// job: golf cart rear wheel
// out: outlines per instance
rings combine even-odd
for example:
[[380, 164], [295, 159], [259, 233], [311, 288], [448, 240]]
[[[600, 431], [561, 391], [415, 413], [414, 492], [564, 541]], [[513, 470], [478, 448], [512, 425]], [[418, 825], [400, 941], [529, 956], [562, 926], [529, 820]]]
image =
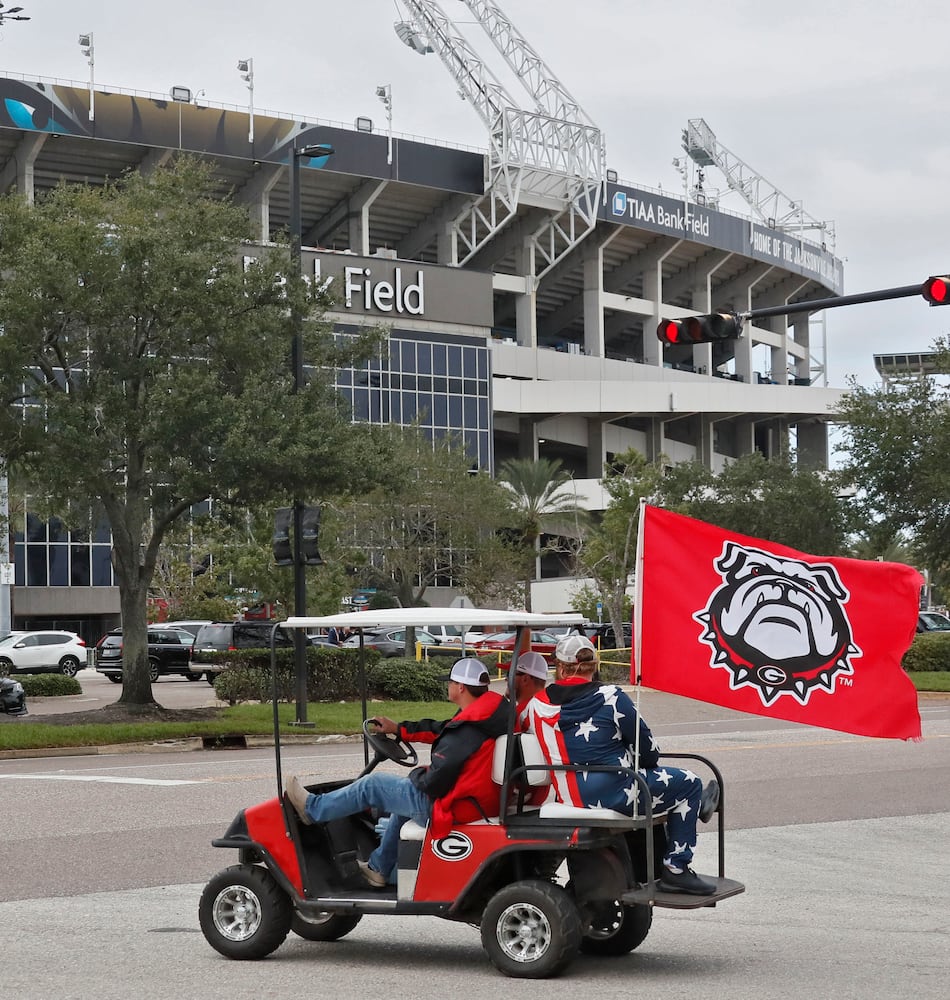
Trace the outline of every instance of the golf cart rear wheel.
[[507, 976], [518, 978], [545, 978], [559, 974], [576, 955], [581, 943], [582, 932], [579, 912], [573, 898], [560, 886], [538, 880], [524, 880], [505, 887], [490, 899], [482, 915], [481, 928], [482, 943], [492, 964]]
[[291, 928], [294, 933], [303, 938], [310, 941], [334, 941], [343, 937], [355, 928], [362, 918], [363, 914], [343, 914], [324, 912], [316, 916], [307, 915], [295, 910], [292, 919]]
[[290, 930], [293, 914], [291, 901], [270, 873], [260, 866], [238, 865], [224, 870], [212, 878], [203, 891], [199, 904], [199, 922], [207, 942], [221, 954], [231, 959], [250, 960], [263, 958], [278, 948]]
[[644, 905], [624, 905], [617, 901], [600, 905], [592, 915], [590, 927], [587, 934], [582, 939], [580, 950], [587, 954], [603, 956], [617, 956], [626, 954], [638, 947], [646, 939], [652, 924], [652, 908]]

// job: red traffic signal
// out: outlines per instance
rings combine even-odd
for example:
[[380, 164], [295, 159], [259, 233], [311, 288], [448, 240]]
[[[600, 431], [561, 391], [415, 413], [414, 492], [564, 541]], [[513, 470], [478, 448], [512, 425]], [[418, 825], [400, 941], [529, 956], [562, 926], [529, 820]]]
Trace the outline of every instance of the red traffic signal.
[[921, 288], [921, 293], [931, 306], [950, 304], [950, 276], [934, 276], [927, 279], [923, 284]]
[[742, 322], [738, 315], [730, 313], [718, 313], [691, 317], [679, 321], [665, 320], [660, 323], [657, 329], [658, 339], [665, 344], [676, 345], [714, 342], [737, 339], [741, 334]]

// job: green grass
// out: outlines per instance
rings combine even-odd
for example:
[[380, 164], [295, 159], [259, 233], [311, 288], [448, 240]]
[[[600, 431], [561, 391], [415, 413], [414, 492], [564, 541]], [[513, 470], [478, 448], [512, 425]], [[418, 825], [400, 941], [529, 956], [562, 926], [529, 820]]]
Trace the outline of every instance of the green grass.
[[[215, 720], [195, 722], [153, 722], [106, 724], [57, 725], [31, 721], [29, 716], [0, 725], [0, 750], [98, 746], [128, 743], [170, 741], [196, 737], [239, 735], [269, 735], [273, 733], [272, 706], [243, 704], [221, 710], [220, 714]], [[281, 735], [299, 734], [316, 735], [350, 734], [359, 732], [361, 724], [361, 704], [356, 703], [308, 704], [307, 720], [314, 726], [305, 728], [292, 725], [296, 717], [295, 706], [286, 703], [279, 706]], [[448, 718], [454, 709], [446, 701], [436, 702], [371, 702], [368, 706], [368, 715], [383, 715], [398, 719], [430, 717], [438, 719]]]
[[926, 672], [907, 672], [918, 691], [943, 692], [950, 692], [950, 671], [930, 671]]
[[[176, 723], [152, 722], [110, 724], [54, 725], [31, 721], [31, 717], [10, 720], [0, 726], [0, 750], [25, 750], [43, 748], [89, 747], [129, 743], [174, 741], [188, 738], [240, 735], [272, 735], [272, 706], [265, 704], [242, 704], [221, 710], [217, 718], [209, 721]], [[298, 734], [317, 735], [353, 734], [359, 732], [361, 721], [361, 706], [359, 702], [313, 703], [308, 706], [307, 719], [315, 725], [305, 728], [293, 726], [296, 715], [294, 705], [282, 703], [279, 707], [281, 736]], [[395, 719], [448, 718], [453, 709], [446, 701], [433, 702], [370, 702], [367, 714], [388, 716]], [[950, 692], [950, 671], [908, 673], [919, 691]]]

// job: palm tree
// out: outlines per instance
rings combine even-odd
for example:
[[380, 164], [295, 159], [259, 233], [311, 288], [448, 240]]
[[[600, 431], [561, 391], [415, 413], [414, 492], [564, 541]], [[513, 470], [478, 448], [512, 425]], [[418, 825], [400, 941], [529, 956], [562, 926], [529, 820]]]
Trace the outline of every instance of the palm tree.
[[579, 507], [572, 476], [561, 465], [560, 460], [540, 459], [510, 459], [502, 464], [498, 473], [498, 480], [509, 489], [511, 509], [515, 516], [514, 528], [524, 549], [531, 554], [531, 561], [525, 566], [525, 609], [531, 612], [531, 580], [540, 576], [541, 534], [552, 534], [575, 538], [581, 537], [588, 513]]

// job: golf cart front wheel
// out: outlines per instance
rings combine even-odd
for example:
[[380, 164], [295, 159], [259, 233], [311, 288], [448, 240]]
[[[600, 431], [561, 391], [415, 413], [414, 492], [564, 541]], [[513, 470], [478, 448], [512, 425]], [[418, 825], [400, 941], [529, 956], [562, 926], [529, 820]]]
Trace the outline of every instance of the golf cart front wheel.
[[212, 878], [203, 891], [199, 904], [199, 922], [207, 942], [221, 954], [231, 959], [250, 960], [263, 958], [278, 948], [289, 932], [294, 910], [289, 898], [266, 869], [252, 865], [237, 865], [224, 870]]
[[492, 964], [507, 976], [518, 978], [545, 978], [559, 974], [576, 955], [581, 944], [582, 932], [579, 913], [573, 898], [561, 887], [541, 880], [526, 880], [504, 887], [491, 898], [482, 915], [481, 928], [482, 943]]
[[293, 914], [291, 928], [295, 934], [307, 940], [325, 942], [338, 940], [353, 930], [362, 919], [363, 914], [344, 914], [323, 912], [318, 915], [307, 915], [295, 910]]

